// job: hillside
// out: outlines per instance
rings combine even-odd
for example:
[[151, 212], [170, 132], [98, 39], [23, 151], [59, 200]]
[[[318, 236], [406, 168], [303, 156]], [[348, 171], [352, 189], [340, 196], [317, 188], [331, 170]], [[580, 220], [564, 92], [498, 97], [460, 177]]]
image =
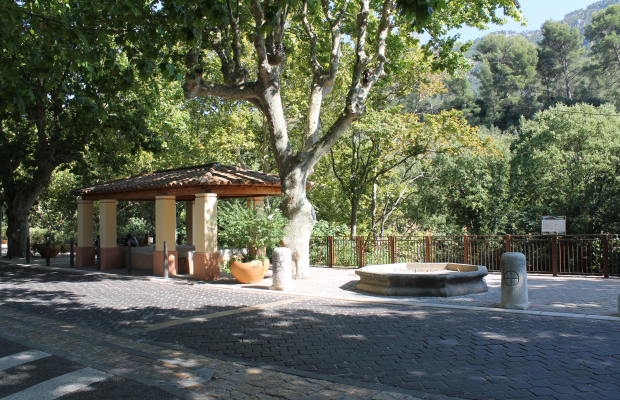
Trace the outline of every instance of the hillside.
[[[572, 27], [578, 27], [582, 33], [585, 26], [591, 24], [592, 15], [596, 12], [600, 11], [611, 5], [620, 3], [620, 0], [602, 0], [588, 6], [584, 9], [579, 9], [566, 14], [560, 22], [566, 23]], [[514, 31], [498, 31], [489, 34], [500, 34], [510, 36], [520, 35], [525, 37], [529, 42], [538, 43], [542, 38], [542, 33], [540, 29], [536, 30], [531, 30], [518, 33]], [[481, 41], [484, 36], [473, 41], [475, 43]]]

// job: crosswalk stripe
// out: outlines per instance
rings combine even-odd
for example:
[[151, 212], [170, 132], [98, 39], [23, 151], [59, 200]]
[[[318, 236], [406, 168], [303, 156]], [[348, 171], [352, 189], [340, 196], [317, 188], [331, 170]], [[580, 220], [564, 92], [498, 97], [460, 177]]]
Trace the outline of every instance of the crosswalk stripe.
[[88, 367], [69, 373], [65, 374], [30, 387], [29, 388], [4, 398], [3, 400], [52, 400], [84, 388], [91, 384], [108, 379], [113, 375]]
[[0, 372], [16, 366], [50, 356], [51, 354], [47, 353], [37, 350], [29, 350], [6, 357], [0, 358]]

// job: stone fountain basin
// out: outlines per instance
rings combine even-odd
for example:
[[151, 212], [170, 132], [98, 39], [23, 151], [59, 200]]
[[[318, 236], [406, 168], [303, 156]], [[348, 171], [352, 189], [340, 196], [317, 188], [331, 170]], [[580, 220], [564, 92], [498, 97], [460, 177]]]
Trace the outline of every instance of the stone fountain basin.
[[396, 264], [371, 265], [354, 271], [361, 278], [354, 288], [357, 290], [382, 295], [428, 297], [448, 297], [475, 293], [488, 292], [488, 286], [483, 278], [488, 274], [486, 267], [477, 265], [448, 263], [400, 263]]

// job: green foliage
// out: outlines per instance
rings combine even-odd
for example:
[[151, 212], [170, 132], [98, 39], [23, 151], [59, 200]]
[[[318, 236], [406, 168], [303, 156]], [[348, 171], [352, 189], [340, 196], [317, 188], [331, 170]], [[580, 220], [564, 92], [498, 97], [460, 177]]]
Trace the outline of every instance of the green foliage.
[[312, 236], [344, 236], [349, 234], [349, 227], [345, 224], [332, 223], [332, 222], [325, 220], [318, 220], [315, 225], [312, 232]]
[[[355, 124], [333, 148], [329, 157], [331, 170], [318, 179], [317, 186], [311, 193], [312, 199], [317, 205], [319, 217], [340, 225], [348, 221], [352, 235], [358, 235], [358, 224], [363, 232], [378, 232], [382, 235], [389, 219], [396, 219], [400, 215], [399, 208], [412, 193], [415, 180], [426, 177], [427, 168], [439, 154], [458, 153], [466, 149], [482, 149], [484, 142], [462, 117], [459, 111], [444, 111], [437, 115], [426, 115], [423, 121], [415, 114], [399, 112], [398, 108], [379, 111], [369, 110], [365, 116]], [[350, 204], [345, 206], [343, 200]], [[348, 220], [343, 212], [348, 214]]]
[[41, 193], [35, 205], [31, 210], [29, 214], [31, 238], [32, 243], [40, 232], [45, 232], [46, 236], [54, 237], [59, 240], [68, 243], [71, 238], [77, 239], [77, 222], [76, 218], [77, 204], [75, 196], [71, 195], [69, 191], [78, 186], [78, 178], [68, 169], [62, 169], [56, 171], [52, 176], [50, 182]]
[[265, 203], [265, 207], [248, 207], [239, 201], [219, 202], [218, 213], [218, 224], [220, 228], [218, 232], [218, 238], [221, 246], [239, 250], [243, 261], [251, 261], [257, 259], [264, 259], [266, 254], [261, 250], [277, 247], [284, 237], [284, 229], [288, 221], [283, 215], [275, 201], [271, 204]]
[[532, 116], [536, 107], [536, 96], [538, 80], [536, 74], [536, 67], [538, 60], [536, 47], [521, 36], [506, 37], [502, 35], [487, 35], [476, 47], [477, 52], [475, 59], [481, 62], [480, 68], [475, 74], [480, 80], [480, 96], [486, 103], [482, 120], [487, 126], [493, 125], [505, 130], [512, 126], [518, 125], [519, 118], [523, 115]]
[[571, 84], [574, 80], [576, 72], [576, 66], [578, 59], [582, 57], [583, 51], [581, 47], [583, 42], [583, 37], [577, 28], [570, 28], [568, 25], [552, 21], [547, 21], [542, 25], [543, 38], [540, 43], [541, 49], [554, 61], [557, 68], [562, 70], [565, 79], [566, 93], [566, 99], [573, 100], [571, 88]]
[[521, 219], [524, 224], [523, 229], [536, 225], [542, 215], [567, 215], [567, 228], [570, 233], [590, 233], [617, 232], [620, 228], [618, 200], [620, 193], [620, 116], [611, 105], [595, 106], [580, 104], [571, 107], [559, 105], [536, 115], [532, 121], [522, 120], [519, 138], [515, 144], [512, 178], [513, 192], [522, 214], [532, 216]]
[[585, 32], [586, 38], [593, 43], [591, 48], [592, 50], [591, 54], [598, 64], [597, 72], [602, 71], [610, 75], [606, 79], [606, 83], [611, 83], [611, 89], [616, 97], [618, 94], [618, 83], [616, 78], [620, 70], [620, 4], [616, 4], [596, 13], [592, 17], [592, 24], [586, 27]]
[[117, 233], [117, 237], [127, 237], [127, 234], [132, 234], [136, 237], [151, 233], [153, 230], [153, 222], [146, 218], [131, 216], [127, 221], [122, 224], [118, 224]]
[[440, 155], [435, 161], [433, 172], [434, 180], [421, 182], [420, 194], [410, 206], [422, 230], [458, 234], [499, 234], [511, 231], [511, 220], [513, 213], [510, 189], [510, 164], [512, 157], [510, 148], [513, 138], [496, 131], [480, 132], [481, 137], [491, 141], [487, 146], [487, 151], [474, 151], [466, 149], [455, 155]]

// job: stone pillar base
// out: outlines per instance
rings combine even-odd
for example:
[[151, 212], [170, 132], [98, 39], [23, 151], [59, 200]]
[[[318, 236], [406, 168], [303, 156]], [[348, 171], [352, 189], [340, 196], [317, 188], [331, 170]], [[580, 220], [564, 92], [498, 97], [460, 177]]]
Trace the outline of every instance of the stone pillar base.
[[121, 267], [119, 256], [119, 252], [118, 247], [114, 247], [110, 248], [100, 248], [101, 254], [101, 270], [108, 269], [117, 269]]
[[75, 263], [76, 267], [96, 266], [95, 250], [94, 246], [82, 247], [76, 246], [76, 256]]
[[[153, 254], [153, 274], [156, 276], [164, 276], [164, 251], [155, 251]], [[177, 269], [178, 251], [168, 251], [168, 270], [169, 276], [177, 275]]]
[[193, 257], [194, 269], [193, 278], [199, 280], [215, 280], [219, 278], [220, 274], [219, 258], [220, 256], [219, 252], [209, 253], [200, 253], [196, 252]]

